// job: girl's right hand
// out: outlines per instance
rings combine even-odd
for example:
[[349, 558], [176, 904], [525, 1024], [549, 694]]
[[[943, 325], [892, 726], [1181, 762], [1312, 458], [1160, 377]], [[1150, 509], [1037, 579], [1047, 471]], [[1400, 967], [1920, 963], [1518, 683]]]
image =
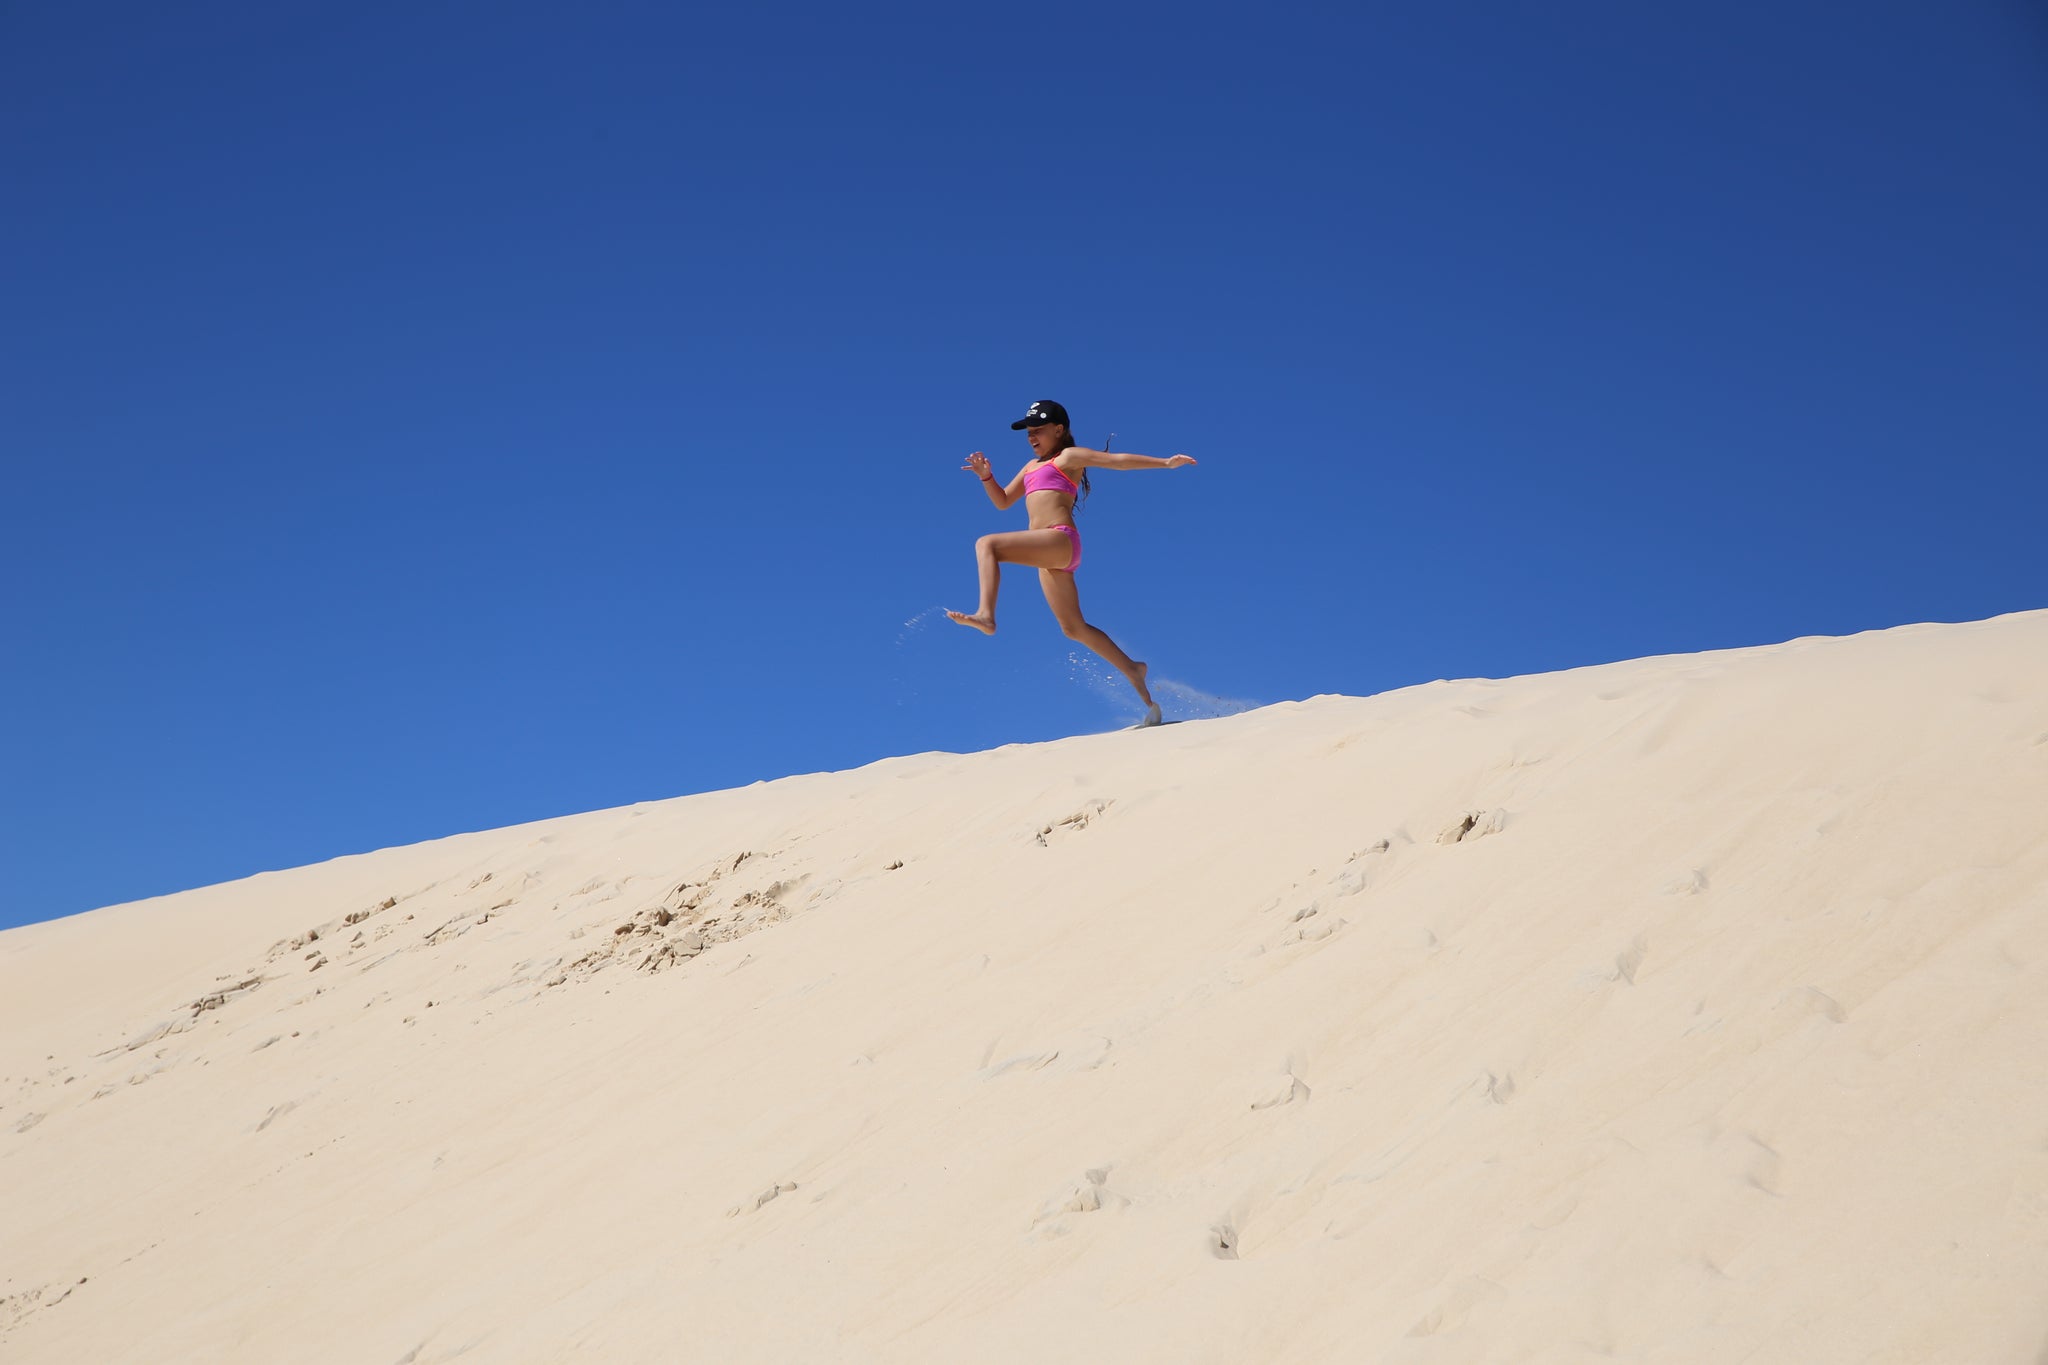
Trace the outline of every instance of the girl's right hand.
[[963, 470], [974, 472], [981, 478], [986, 479], [991, 477], [991, 469], [990, 462], [982, 452], [976, 451], [967, 456], [967, 463], [962, 466]]

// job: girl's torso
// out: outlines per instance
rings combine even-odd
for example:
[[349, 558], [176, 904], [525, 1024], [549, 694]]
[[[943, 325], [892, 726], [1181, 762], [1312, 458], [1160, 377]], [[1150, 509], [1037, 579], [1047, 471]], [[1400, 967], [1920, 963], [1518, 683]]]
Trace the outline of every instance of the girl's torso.
[[1025, 471], [1024, 483], [1030, 529], [1041, 529], [1071, 523], [1073, 500], [1080, 486], [1052, 461], [1046, 460]]

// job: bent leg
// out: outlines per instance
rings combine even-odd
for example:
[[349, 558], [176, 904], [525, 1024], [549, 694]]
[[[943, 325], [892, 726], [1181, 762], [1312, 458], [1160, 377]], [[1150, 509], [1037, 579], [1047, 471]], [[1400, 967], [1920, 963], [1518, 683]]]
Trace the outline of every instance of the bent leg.
[[977, 610], [972, 615], [951, 611], [945, 614], [956, 622], [993, 635], [995, 628], [995, 610], [1001, 563], [1008, 562], [1044, 569], [1063, 567], [1071, 557], [1071, 543], [1063, 532], [1051, 529], [983, 535], [976, 543], [980, 598]]
[[1132, 660], [1104, 631], [1086, 622], [1081, 613], [1074, 575], [1062, 572], [1040, 571], [1040, 581], [1047, 601], [1066, 636], [1085, 645], [1111, 665], [1130, 682], [1148, 709], [1147, 724], [1158, 723], [1159, 711], [1146, 683], [1148, 667], [1145, 663]]

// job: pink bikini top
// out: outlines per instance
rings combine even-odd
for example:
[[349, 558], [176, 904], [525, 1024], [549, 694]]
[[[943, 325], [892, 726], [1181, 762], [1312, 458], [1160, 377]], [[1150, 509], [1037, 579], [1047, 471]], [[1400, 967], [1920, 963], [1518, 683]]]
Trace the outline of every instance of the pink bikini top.
[[1024, 486], [1026, 493], [1042, 491], [1058, 491], [1070, 494], [1078, 493], [1078, 486], [1052, 463], [1048, 461], [1031, 470], [1025, 475]]

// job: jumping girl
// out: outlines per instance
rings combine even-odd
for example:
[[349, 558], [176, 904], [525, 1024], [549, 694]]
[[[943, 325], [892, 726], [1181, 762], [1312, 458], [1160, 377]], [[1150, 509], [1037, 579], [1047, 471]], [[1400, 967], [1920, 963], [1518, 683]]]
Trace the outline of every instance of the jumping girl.
[[981, 597], [975, 614], [947, 611], [948, 618], [991, 635], [996, 630], [995, 608], [1001, 562], [1037, 567], [1044, 596], [1066, 636], [1084, 644], [1104, 659], [1131, 683], [1148, 710], [1142, 725], [1158, 725], [1162, 715], [1146, 683], [1147, 664], [1131, 660], [1105, 632], [1083, 620], [1073, 575], [1081, 561], [1081, 540], [1072, 520], [1076, 496], [1089, 490], [1087, 468], [1126, 469], [1173, 468], [1197, 463], [1185, 453], [1165, 458], [1098, 451], [1074, 444], [1069, 416], [1058, 402], [1038, 401], [1011, 428], [1025, 431], [1034, 456], [1006, 488], [992, 479], [989, 460], [979, 450], [969, 455], [963, 469], [977, 473], [996, 508], [1006, 510], [1024, 497], [1030, 530], [982, 536], [975, 544]]

